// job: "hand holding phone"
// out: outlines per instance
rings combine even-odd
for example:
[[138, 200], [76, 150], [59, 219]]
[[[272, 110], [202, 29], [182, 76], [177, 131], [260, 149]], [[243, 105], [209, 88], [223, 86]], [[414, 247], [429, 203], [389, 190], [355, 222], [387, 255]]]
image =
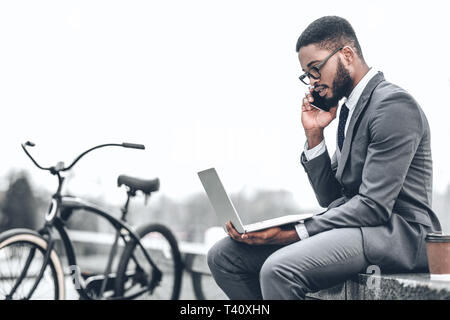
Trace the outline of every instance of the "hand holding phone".
[[305, 130], [311, 132], [311, 130], [322, 130], [336, 117], [336, 113], [337, 107], [328, 107], [327, 108], [328, 104], [324, 105], [323, 102], [324, 98], [320, 97], [318, 93], [314, 91], [312, 87], [310, 87], [310, 91], [303, 100], [302, 111], [302, 124]]
[[326, 112], [328, 112], [330, 111], [330, 107], [325, 104], [326, 99], [323, 97], [321, 97], [319, 93], [312, 89], [311, 94], [314, 100], [314, 101], [310, 103], [313, 107], [317, 108]]
[[331, 108], [327, 102], [327, 98], [320, 96], [319, 92], [314, 90], [314, 86], [310, 86], [309, 89], [309, 93], [307, 94], [307, 98], [309, 98], [309, 94], [311, 97], [312, 95], [313, 101], [309, 100], [309, 104], [313, 107], [326, 112], [329, 112]]

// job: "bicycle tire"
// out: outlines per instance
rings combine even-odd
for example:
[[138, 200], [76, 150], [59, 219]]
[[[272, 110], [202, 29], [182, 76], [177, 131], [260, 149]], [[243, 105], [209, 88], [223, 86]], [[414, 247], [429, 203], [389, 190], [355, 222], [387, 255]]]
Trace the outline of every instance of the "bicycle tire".
[[194, 272], [192, 272], [191, 275], [192, 284], [194, 293], [197, 300], [206, 300], [206, 298], [203, 291], [202, 284], [202, 274]]
[[[165, 281], [164, 286], [161, 285], [155, 288], [153, 292], [148, 292], [148, 298], [167, 300], [177, 300], [180, 295], [183, 271], [183, 265], [177, 241], [174, 235], [166, 226], [159, 224], [150, 224], [139, 227], [136, 231], [142, 241], [148, 241], [144, 239], [149, 239], [149, 244], [157, 242], [161, 245], [163, 245], [165, 249], [169, 248], [170, 252], [168, 253], [163, 250], [154, 250], [150, 255], [155, 264], [163, 270], [164, 265], [164, 262], [172, 264], [167, 268], [170, 270], [164, 270], [162, 280]], [[140, 250], [142, 255], [142, 249], [138, 246], [136, 241], [130, 241], [126, 246], [121, 257], [118, 268], [116, 282], [116, 288], [115, 293], [116, 297], [125, 299], [132, 294], [126, 287], [126, 282], [131, 278], [125, 274], [128, 272], [134, 272], [132, 268], [137, 266], [134, 261], [130, 264], [133, 254], [135, 258]], [[141, 260], [141, 263], [145, 263], [145, 277], [150, 280], [152, 267], [146, 260]], [[165, 261], [157, 260], [162, 253], [163, 256], [170, 253], [170, 257], [165, 257]], [[165, 298], [159, 295], [165, 292]]]
[[[33, 230], [25, 229], [12, 229], [0, 234], [0, 299], [27, 299], [28, 294], [34, 284], [35, 278], [39, 273], [47, 248], [47, 243], [46, 239]], [[65, 299], [65, 284], [63, 267], [54, 249], [52, 250], [44, 275], [30, 298], [41, 300], [47, 299], [56, 300], [61, 300]], [[23, 269], [20, 266], [24, 258], [19, 257], [20, 251], [25, 250], [29, 248], [28, 258], [31, 251], [35, 252], [32, 256], [30, 264], [25, 277], [16, 290], [12, 297], [8, 295], [15, 284], [14, 278], [19, 277]], [[49, 294], [45, 298], [41, 297], [38, 293]], [[36, 252], [41, 253], [36, 256]], [[16, 275], [11, 274], [16, 271]], [[41, 262], [39, 258], [42, 257]]]

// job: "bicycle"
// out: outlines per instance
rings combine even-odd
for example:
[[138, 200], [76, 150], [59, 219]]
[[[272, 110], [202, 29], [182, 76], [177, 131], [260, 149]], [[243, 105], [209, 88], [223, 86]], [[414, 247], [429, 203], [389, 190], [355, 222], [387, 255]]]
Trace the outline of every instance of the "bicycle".
[[[126, 185], [127, 199], [121, 210], [121, 218], [117, 219], [104, 210], [95, 205], [76, 197], [61, 194], [65, 178], [62, 173], [68, 171], [84, 156], [95, 149], [111, 146], [139, 149], [145, 149], [144, 145], [129, 143], [118, 144], [114, 143], [98, 145], [81, 153], [67, 168], [63, 162], [58, 162], [55, 166], [47, 167], [40, 166], [28, 151], [26, 147], [35, 147], [34, 143], [28, 141], [22, 144], [23, 151], [39, 169], [48, 171], [58, 179], [58, 189], [52, 196], [43, 227], [37, 231], [30, 229], [11, 229], [0, 234], [0, 299], [65, 299], [65, 276], [61, 261], [55, 249], [55, 238], [53, 234], [55, 229], [63, 245], [69, 265], [73, 269], [72, 280], [81, 299], [128, 299], [145, 298], [178, 299], [180, 293], [183, 269], [183, 265], [176, 238], [168, 228], [161, 224], [151, 223], [140, 226], [135, 230], [126, 221], [130, 201], [139, 190], [147, 197], [159, 190], [159, 179], [145, 180], [123, 175], [118, 176], [118, 186]], [[104, 272], [97, 274], [89, 274], [80, 272], [73, 245], [65, 224], [76, 210], [82, 210], [99, 216], [112, 225], [116, 232]], [[120, 244], [124, 244], [116, 273], [112, 272], [112, 263], [117, 254]], [[158, 250], [152, 251], [152, 258], [144, 246], [145, 241], [157, 244]]]

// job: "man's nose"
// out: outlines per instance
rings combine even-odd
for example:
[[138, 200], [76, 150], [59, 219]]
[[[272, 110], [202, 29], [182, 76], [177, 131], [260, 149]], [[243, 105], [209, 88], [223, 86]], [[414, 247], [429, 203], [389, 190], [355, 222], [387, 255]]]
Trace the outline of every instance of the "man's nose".
[[321, 80], [319, 79], [315, 79], [312, 77], [310, 77], [310, 85], [315, 87], [315, 84]]

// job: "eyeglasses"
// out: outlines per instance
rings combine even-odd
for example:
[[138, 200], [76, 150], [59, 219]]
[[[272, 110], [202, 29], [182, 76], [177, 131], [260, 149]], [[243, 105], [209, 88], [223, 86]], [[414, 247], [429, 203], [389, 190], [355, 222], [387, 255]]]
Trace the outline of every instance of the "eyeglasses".
[[306, 72], [299, 77], [299, 80], [303, 83], [307, 85], [310, 85], [310, 78], [316, 79], [316, 80], [320, 78], [321, 77], [320, 70], [327, 61], [335, 54], [342, 49], [344, 48], [342, 46], [334, 51], [327, 57], [321, 62], [319, 64], [312, 67]]

